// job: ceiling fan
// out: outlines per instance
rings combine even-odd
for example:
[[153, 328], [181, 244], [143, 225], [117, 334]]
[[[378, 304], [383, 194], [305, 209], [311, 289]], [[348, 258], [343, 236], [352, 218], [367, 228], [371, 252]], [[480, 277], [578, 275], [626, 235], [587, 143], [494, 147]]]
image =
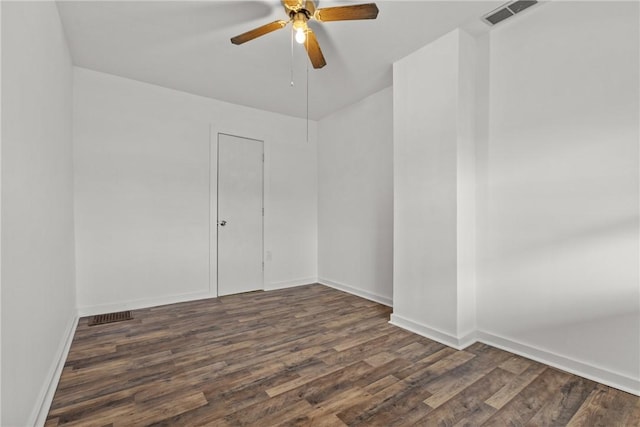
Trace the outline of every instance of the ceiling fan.
[[322, 22], [370, 19], [375, 19], [378, 14], [378, 9], [375, 3], [353, 5], [322, 8], [316, 9], [317, 0], [281, 0], [289, 20], [278, 20], [231, 38], [232, 44], [239, 45], [269, 33], [283, 28], [291, 21], [296, 34], [295, 38], [298, 43], [304, 44], [313, 67], [317, 69], [325, 66], [326, 62], [314, 33], [307, 24], [310, 19]]

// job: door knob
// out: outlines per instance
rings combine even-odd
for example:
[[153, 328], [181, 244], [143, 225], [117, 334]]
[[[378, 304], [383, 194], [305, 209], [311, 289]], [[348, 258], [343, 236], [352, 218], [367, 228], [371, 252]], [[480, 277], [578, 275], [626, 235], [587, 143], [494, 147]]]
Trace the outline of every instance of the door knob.
[[225, 226], [227, 222], [226, 220], [223, 220], [218, 223], [219, 225], [224, 227]]

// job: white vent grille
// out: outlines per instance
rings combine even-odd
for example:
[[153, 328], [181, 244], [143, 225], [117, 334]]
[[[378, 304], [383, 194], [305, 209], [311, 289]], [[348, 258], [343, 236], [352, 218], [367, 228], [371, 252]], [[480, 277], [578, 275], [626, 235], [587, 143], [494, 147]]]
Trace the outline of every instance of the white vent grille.
[[492, 26], [497, 24], [534, 5], [539, 2], [536, 0], [518, 0], [506, 4], [484, 16], [483, 19], [486, 23]]

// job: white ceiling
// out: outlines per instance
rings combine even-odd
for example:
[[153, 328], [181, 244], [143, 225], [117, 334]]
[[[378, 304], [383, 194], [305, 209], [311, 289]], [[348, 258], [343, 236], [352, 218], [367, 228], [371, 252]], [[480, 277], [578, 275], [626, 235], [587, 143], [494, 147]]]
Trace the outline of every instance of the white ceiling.
[[[230, 44], [230, 38], [258, 26], [287, 17], [279, 1], [58, 1], [58, 6], [70, 47], [74, 65], [238, 104], [299, 117], [306, 117], [306, 76], [308, 60], [303, 46], [295, 44], [292, 58], [290, 26], [239, 46]], [[380, 11], [377, 20], [312, 23], [328, 65], [316, 71], [309, 65], [309, 117], [316, 120], [392, 84], [392, 63], [458, 26], [478, 23], [481, 16], [499, 6], [505, 1], [390, 1], [376, 1]], [[372, 0], [358, 1], [321, 1], [319, 7], [364, 3]], [[294, 86], [290, 86], [292, 65]]]

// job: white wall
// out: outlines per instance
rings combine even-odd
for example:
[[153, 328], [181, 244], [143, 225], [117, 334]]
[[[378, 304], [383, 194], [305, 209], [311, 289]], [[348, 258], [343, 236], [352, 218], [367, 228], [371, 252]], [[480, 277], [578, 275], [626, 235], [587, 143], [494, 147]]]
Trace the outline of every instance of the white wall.
[[390, 305], [392, 301], [393, 257], [393, 88], [387, 88], [364, 99], [321, 120], [318, 129], [318, 270], [320, 282]]
[[55, 373], [67, 339], [75, 323], [72, 151], [71, 137], [72, 73], [71, 61], [54, 2], [3, 2], [2, 9], [2, 315], [2, 426], [21, 426], [35, 423], [41, 406], [46, 406], [47, 392], [56, 387]]
[[[310, 122], [311, 142], [306, 142], [306, 124], [303, 120], [243, 107], [80, 68], [74, 68], [74, 146], [77, 267], [77, 297], [81, 313], [100, 312], [116, 308], [144, 306], [215, 295], [215, 261], [209, 271], [210, 252], [210, 210], [216, 212], [215, 195], [210, 207], [210, 136], [221, 132], [265, 140], [265, 253], [265, 287], [270, 288], [315, 282], [317, 275], [317, 225], [316, 122]], [[211, 238], [215, 243], [217, 229], [213, 226]], [[213, 289], [209, 288], [210, 273], [213, 280]]]
[[457, 301], [456, 336], [460, 339], [472, 339], [477, 326], [476, 321], [476, 170], [475, 166], [476, 160], [476, 91], [478, 83], [478, 63], [481, 50], [472, 36], [465, 31], [460, 30], [458, 36], [458, 69], [457, 114], [456, 169], [456, 256], [457, 260], [456, 279], [457, 285], [456, 289]]
[[452, 32], [394, 64], [394, 314], [453, 336], [456, 334], [456, 268], [456, 168], [458, 61], [458, 32]]
[[[2, 300], [2, 277], [1, 273], [2, 269], [2, 245], [0, 244], [0, 424], [2, 421], [2, 367], [2, 318], [1, 314]], [[1, 168], [2, 160], [2, 120], [0, 119], [0, 191], [1, 193], [2, 183], [2, 166]], [[2, 4], [0, 1], [0, 48], [2, 44]], [[2, 199], [0, 196], [0, 242], [2, 238], [2, 229], [1, 225], [2, 221]], [[2, 85], [0, 84], [0, 118], [2, 116]], [[0, 82], [2, 79], [2, 56], [0, 53]]]
[[391, 322], [439, 340], [456, 347], [463, 346], [475, 329], [475, 253], [468, 248], [475, 244], [475, 206], [473, 125], [474, 51], [473, 39], [463, 31], [455, 30], [394, 64], [394, 311]]
[[639, 25], [638, 2], [551, 2], [494, 28], [490, 40], [490, 138], [488, 146], [480, 147], [483, 173], [479, 177], [482, 199], [480, 262], [482, 274], [478, 289], [479, 328], [495, 341], [539, 356], [582, 374], [640, 393], [640, 338], [638, 141], [639, 137]]

